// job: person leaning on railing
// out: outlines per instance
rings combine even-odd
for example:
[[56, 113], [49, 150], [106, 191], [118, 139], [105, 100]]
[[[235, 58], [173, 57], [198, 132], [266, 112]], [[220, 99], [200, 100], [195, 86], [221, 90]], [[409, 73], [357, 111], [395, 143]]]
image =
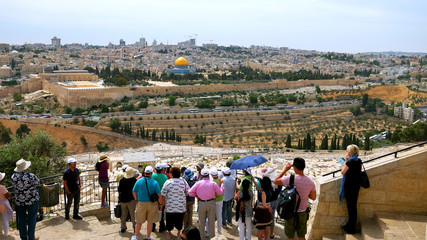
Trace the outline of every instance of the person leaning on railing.
[[360, 175], [362, 163], [358, 157], [359, 149], [356, 145], [352, 144], [347, 146], [347, 154], [345, 158], [345, 163], [342, 169], [341, 174], [343, 175], [342, 180], [340, 191], [340, 197], [339, 199], [341, 203], [345, 196], [346, 199], [349, 218], [347, 224], [341, 227], [346, 233], [353, 234], [355, 233], [355, 229], [357, 218], [357, 204], [358, 196], [360, 188]]

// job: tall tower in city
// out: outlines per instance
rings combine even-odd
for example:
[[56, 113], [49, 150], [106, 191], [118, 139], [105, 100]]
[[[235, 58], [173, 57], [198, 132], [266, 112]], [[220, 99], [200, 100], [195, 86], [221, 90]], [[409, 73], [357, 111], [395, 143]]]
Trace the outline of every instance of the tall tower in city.
[[146, 47], [146, 39], [143, 37], [140, 38], [139, 46], [142, 47]]
[[119, 45], [121, 46], [125, 46], [126, 44], [124, 40], [122, 39], [120, 39], [120, 41]]
[[157, 46], [157, 41], [154, 39], [152, 43], [152, 46]]
[[51, 39], [52, 45], [51, 43], [52, 47], [56, 48], [60, 48], [61, 46], [61, 39], [56, 37], [56, 36]]

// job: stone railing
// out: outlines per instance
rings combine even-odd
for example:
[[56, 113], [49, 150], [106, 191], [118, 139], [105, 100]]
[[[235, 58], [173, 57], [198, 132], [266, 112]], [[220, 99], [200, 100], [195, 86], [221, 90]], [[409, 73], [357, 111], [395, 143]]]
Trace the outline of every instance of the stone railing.
[[[358, 201], [358, 219], [360, 220], [373, 217], [375, 213], [380, 213], [385, 212], [394, 213], [427, 214], [427, 149], [423, 147], [424, 148], [409, 152], [399, 157], [388, 160], [373, 162], [366, 169], [371, 185], [370, 189], [365, 189], [361, 188]], [[309, 221], [308, 239], [321, 239], [323, 234], [341, 234], [340, 226], [344, 225], [348, 218], [345, 200], [341, 205], [339, 202], [339, 191], [342, 179], [341, 174], [337, 173], [335, 177], [331, 175], [325, 177], [319, 178], [316, 184], [318, 196], [318, 200], [314, 203], [313, 208], [312, 216]]]

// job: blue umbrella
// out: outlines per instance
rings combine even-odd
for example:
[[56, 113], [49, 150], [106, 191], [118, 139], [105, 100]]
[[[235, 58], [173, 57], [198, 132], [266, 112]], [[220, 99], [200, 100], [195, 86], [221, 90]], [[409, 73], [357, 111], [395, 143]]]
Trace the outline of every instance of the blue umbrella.
[[247, 156], [234, 161], [230, 167], [230, 169], [244, 169], [257, 166], [268, 161], [267, 159], [260, 155], [255, 155], [251, 156]]

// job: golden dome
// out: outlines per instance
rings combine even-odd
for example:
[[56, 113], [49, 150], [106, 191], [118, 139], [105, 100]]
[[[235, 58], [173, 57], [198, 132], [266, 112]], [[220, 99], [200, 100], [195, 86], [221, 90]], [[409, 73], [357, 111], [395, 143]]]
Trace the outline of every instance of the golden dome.
[[175, 65], [188, 65], [188, 64], [187, 60], [183, 57], [179, 57], [175, 62]]

